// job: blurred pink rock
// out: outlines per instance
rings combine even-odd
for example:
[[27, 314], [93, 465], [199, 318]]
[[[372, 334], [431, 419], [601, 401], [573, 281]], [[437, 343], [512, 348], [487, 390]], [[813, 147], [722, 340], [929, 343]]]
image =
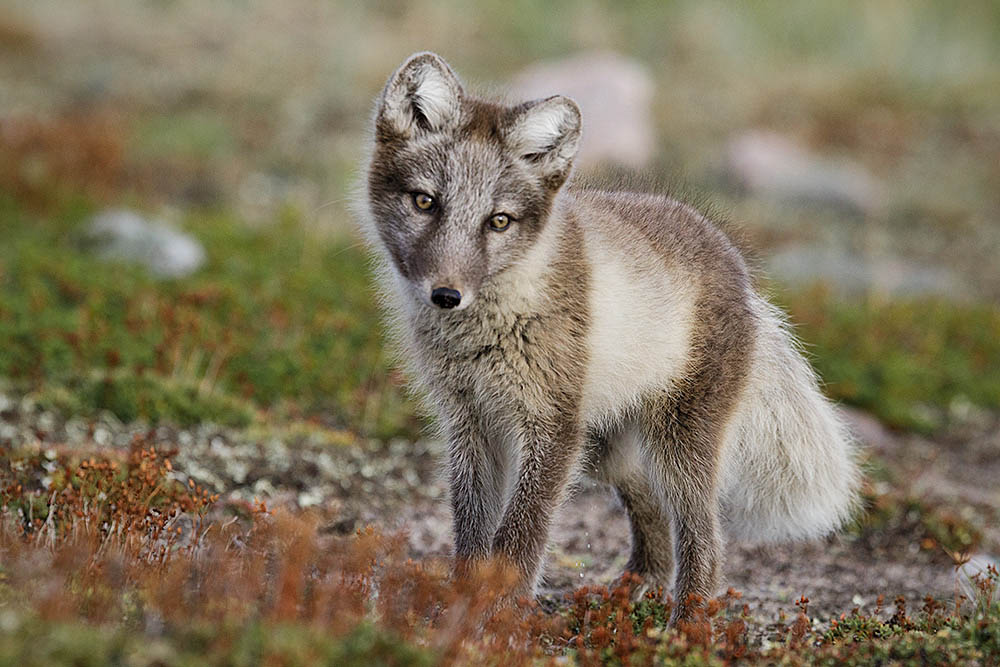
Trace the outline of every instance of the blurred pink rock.
[[815, 154], [786, 137], [774, 132], [753, 130], [740, 134], [729, 142], [727, 160], [727, 171], [734, 180], [754, 195], [780, 200], [829, 205], [852, 209], [865, 214], [879, 205], [879, 186], [872, 175], [861, 165], [847, 159], [835, 159]]
[[583, 130], [581, 144], [576, 163], [579, 168], [586, 168], [608, 163], [635, 168], [646, 166], [653, 156], [656, 144], [651, 108], [654, 86], [652, 78], [643, 65], [617, 54], [609, 52], [584, 52], [562, 60], [540, 63], [523, 70], [512, 82], [514, 94], [521, 99], [537, 99], [559, 94], [575, 99], [583, 114]]

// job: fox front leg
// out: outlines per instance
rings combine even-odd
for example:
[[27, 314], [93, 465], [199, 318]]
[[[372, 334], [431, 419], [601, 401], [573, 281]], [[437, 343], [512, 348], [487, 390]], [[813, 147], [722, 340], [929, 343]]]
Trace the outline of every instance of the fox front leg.
[[497, 443], [490, 443], [483, 419], [471, 406], [455, 403], [447, 420], [450, 499], [452, 507], [455, 563], [457, 572], [464, 572], [468, 566], [489, 556], [494, 534], [502, 509], [506, 471], [506, 459]]
[[517, 481], [493, 542], [493, 554], [502, 561], [516, 568], [520, 578], [519, 593], [528, 594], [533, 593], [548, 535], [552, 517], [569, 483], [571, 471], [583, 449], [582, 436], [574, 410], [556, 411], [553, 417], [529, 419], [522, 431], [522, 449]]

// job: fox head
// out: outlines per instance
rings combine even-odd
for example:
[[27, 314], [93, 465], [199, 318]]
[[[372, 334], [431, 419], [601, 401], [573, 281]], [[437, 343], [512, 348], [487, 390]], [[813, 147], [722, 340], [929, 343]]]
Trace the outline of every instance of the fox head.
[[561, 95], [508, 107], [468, 96], [458, 78], [445, 61], [433, 53], [418, 53], [408, 58], [389, 79], [377, 102], [374, 126], [375, 143], [368, 178], [368, 202], [377, 235], [394, 269], [414, 291], [413, 297], [432, 308], [462, 309], [471, 305], [485, 285], [522, 259], [536, 242], [548, 218], [555, 195], [567, 179], [579, 144], [581, 117], [576, 103]]

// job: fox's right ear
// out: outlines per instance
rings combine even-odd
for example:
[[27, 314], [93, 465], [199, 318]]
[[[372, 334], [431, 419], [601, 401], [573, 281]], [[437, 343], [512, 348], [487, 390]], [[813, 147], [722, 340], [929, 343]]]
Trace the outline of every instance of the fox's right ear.
[[378, 141], [388, 141], [399, 138], [410, 138], [420, 131], [439, 132], [456, 127], [460, 117], [463, 89], [456, 75], [442, 58], [431, 52], [422, 52], [410, 56], [389, 79], [378, 102], [376, 117], [376, 137]]
[[566, 180], [578, 149], [581, 133], [581, 115], [577, 104], [569, 98], [557, 95], [543, 100], [526, 103], [514, 109], [515, 118], [505, 132], [507, 145], [535, 168], [548, 182], [557, 187]]

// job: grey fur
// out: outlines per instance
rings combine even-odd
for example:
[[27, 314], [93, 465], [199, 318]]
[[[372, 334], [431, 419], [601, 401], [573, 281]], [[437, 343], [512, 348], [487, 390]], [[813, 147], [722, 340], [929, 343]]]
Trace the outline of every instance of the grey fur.
[[[615, 486], [630, 517], [633, 541], [628, 567], [652, 585], [674, 586], [676, 620], [689, 612], [689, 596], [713, 596], [720, 583], [724, 526], [731, 534], [776, 538], [819, 535], [836, 527], [852, 510], [858, 478], [852, 441], [824, 398], [777, 312], [755, 292], [745, 262], [726, 236], [694, 209], [665, 197], [565, 187], [581, 132], [577, 105], [559, 96], [509, 107], [469, 97], [448, 65], [435, 54], [413, 55], [391, 76], [377, 103], [363, 219], [380, 260], [390, 308], [416, 383], [433, 405], [447, 440], [456, 558], [459, 566], [495, 555], [519, 568], [523, 593], [535, 589], [552, 517], [578, 472], [585, 471]], [[462, 292], [460, 308], [443, 310], [432, 305], [429, 292], [440, 285]], [[487, 221], [499, 212], [514, 220], [502, 233], [490, 229]], [[412, 196], [419, 191], [434, 198], [433, 210], [419, 210]]]

